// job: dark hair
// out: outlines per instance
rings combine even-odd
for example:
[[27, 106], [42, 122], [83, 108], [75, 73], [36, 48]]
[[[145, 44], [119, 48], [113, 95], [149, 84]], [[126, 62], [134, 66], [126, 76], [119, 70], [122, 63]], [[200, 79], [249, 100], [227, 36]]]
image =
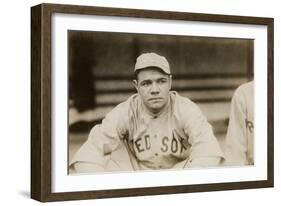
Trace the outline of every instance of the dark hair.
[[138, 80], [138, 76], [139, 70], [138, 70], [134, 72], [133, 76], [133, 80]]
[[139, 74], [141, 70], [145, 70], [154, 69], [160, 71], [160, 72], [169, 76], [171, 76], [171, 74], [166, 74], [168, 73], [163, 72], [163, 70], [157, 67], [145, 67], [147, 68], [140, 69], [135, 71], [133, 76], [134, 80], [137, 80], [138, 82], [138, 74]]

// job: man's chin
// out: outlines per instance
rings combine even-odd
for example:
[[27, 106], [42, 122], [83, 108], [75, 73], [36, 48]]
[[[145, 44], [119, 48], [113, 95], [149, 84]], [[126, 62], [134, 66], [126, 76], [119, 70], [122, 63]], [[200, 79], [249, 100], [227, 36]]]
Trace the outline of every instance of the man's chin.
[[152, 105], [150, 108], [150, 109], [153, 113], [157, 113], [161, 111], [164, 107], [162, 104], [160, 105]]

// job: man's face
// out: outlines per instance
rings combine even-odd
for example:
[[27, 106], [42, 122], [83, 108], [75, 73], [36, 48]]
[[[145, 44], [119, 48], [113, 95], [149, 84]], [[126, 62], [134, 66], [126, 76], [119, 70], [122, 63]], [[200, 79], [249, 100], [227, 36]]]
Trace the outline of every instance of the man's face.
[[148, 68], [150, 69], [144, 69], [139, 71], [137, 80], [134, 80], [134, 84], [143, 102], [147, 109], [153, 113], [157, 113], [161, 111], [166, 105], [168, 101], [169, 96], [169, 92], [171, 88], [171, 82], [172, 84], [171, 76], [163, 73], [158, 69], [152, 68]]

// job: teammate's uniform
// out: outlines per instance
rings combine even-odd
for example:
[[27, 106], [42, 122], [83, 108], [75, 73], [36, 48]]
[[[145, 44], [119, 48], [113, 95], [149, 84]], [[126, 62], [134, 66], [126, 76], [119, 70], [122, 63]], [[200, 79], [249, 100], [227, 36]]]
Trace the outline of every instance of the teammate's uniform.
[[254, 164], [253, 140], [254, 134], [254, 107], [253, 100], [254, 96], [253, 81], [244, 84], [239, 87], [235, 92], [232, 99], [230, 114], [230, 119], [226, 139], [226, 165], [249, 165]]
[[137, 170], [148, 169], [173, 168], [175, 165], [182, 168], [187, 167], [191, 164], [192, 160], [209, 157], [219, 158], [223, 158], [223, 154], [210, 126], [198, 107], [191, 101], [187, 98], [182, 97], [175, 92], [171, 92], [168, 103], [161, 113], [156, 116], [149, 112], [142, 103], [139, 94], [132, 95], [127, 101], [120, 104], [107, 114], [105, 118], [100, 125], [95, 126], [92, 130], [87, 141], [76, 154], [70, 164], [77, 162], [89, 162], [107, 168], [108, 164], [117, 163], [119, 169], [124, 170], [130, 169]]

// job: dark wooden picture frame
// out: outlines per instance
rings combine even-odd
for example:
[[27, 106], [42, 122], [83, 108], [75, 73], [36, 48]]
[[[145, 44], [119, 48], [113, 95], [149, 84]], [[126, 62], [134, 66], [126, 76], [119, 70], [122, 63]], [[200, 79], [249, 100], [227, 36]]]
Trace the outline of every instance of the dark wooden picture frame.
[[[31, 8], [31, 197], [42, 202], [102, 198], [147, 195], [153, 195], [179, 193], [243, 189], [273, 187], [274, 181], [274, 141], [273, 137], [274, 133], [274, 113], [273, 52], [274, 22], [273, 18], [249, 17], [192, 13], [127, 9], [97, 7], [69, 5], [47, 4], [41, 4]], [[51, 103], [52, 101], [51, 66], [51, 35], [52, 25], [51, 18], [54, 13], [62, 13], [82, 15], [115, 16], [119, 17], [173, 20], [177, 20], [199, 22], [214, 22], [238, 24], [259, 25], [263, 25], [267, 27], [267, 92], [267, 116], [267, 179], [260, 181], [249, 181], [225, 183], [185, 185], [175, 185], [156, 187], [125, 189], [117, 189], [56, 193], [52, 192], [52, 164], [51, 159], [52, 153], [51, 147], [52, 143], [51, 138], [52, 112]]]

